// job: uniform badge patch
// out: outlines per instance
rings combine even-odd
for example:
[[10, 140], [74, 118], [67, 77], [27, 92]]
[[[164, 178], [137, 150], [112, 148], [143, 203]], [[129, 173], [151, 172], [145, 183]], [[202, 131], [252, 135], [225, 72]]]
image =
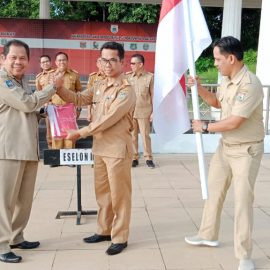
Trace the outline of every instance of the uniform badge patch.
[[237, 101], [241, 102], [245, 100], [246, 96], [246, 93], [239, 93], [236, 97]]
[[118, 98], [122, 100], [124, 100], [125, 99], [127, 95], [126, 91], [120, 91], [118, 95]]
[[15, 85], [12, 80], [6, 80], [6, 84], [8, 88], [12, 88], [16, 86]]

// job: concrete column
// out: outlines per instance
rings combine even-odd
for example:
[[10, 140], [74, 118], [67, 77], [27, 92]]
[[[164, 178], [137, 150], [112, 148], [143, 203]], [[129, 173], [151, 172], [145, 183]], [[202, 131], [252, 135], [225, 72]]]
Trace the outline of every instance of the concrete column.
[[222, 27], [222, 37], [225, 36], [234, 36], [234, 37], [239, 39], [240, 41], [241, 33], [241, 25], [242, 5], [242, 0], [224, 0], [223, 18]]
[[50, 0], [40, 0], [39, 11], [39, 18], [42, 19], [50, 19]]
[[259, 42], [258, 49], [257, 64], [256, 73], [259, 78], [264, 86], [264, 100], [264, 119], [266, 134], [269, 135], [270, 133], [270, 116], [269, 112], [270, 108], [269, 109], [270, 99], [270, 75], [269, 77], [270, 63], [269, 61], [270, 57], [270, 52], [269, 48], [270, 44], [269, 28], [270, 20], [269, 12], [270, 8], [270, 0], [262, 0], [261, 18], [260, 25]]

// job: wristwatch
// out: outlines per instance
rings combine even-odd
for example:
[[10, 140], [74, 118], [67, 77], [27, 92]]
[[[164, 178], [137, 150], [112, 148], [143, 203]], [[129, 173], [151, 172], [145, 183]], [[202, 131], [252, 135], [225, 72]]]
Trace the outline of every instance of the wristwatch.
[[208, 122], [203, 122], [202, 129], [203, 133], [209, 133], [208, 128]]

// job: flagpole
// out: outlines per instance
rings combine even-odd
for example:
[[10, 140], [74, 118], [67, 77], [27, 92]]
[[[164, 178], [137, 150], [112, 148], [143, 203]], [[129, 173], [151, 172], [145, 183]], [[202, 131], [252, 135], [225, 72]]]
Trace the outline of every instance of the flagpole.
[[[188, 64], [190, 75], [195, 78], [196, 74], [195, 66], [193, 46], [192, 41], [193, 43], [193, 33], [191, 33], [190, 20], [190, 15], [189, 0], [183, 0], [184, 13], [186, 26], [185, 28], [186, 32], [187, 47], [188, 57]], [[208, 194], [207, 179], [205, 166], [204, 151], [202, 135], [199, 131], [195, 133], [197, 149], [198, 157], [199, 168], [201, 184], [202, 196], [203, 199], [208, 199]], [[198, 90], [197, 84], [191, 87], [191, 88], [194, 119], [200, 120]], [[195, 0], [190, 0], [193, 1]]]

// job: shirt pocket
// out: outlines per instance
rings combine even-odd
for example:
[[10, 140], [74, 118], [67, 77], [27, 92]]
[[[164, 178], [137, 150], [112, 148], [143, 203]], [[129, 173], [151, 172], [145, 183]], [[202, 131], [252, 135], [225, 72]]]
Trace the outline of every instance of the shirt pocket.
[[74, 91], [75, 89], [76, 77], [70, 76], [67, 81], [68, 89]]
[[104, 111], [106, 114], [109, 110], [112, 104], [116, 97], [116, 94], [112, 94], [110, 95], [105, 97], [104, 104]]

